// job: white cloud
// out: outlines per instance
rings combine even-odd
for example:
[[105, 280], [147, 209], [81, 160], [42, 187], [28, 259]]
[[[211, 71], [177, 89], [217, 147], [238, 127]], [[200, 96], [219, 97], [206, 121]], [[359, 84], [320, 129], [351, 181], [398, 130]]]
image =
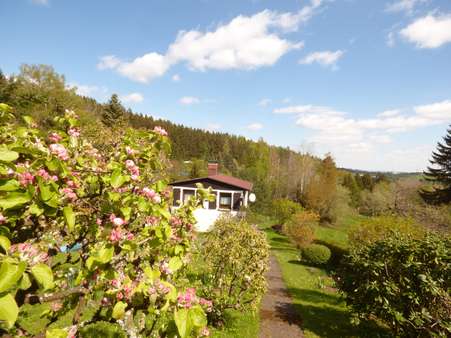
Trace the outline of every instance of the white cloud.
[[414, 130], [420, 128], [444, 123], [448, 123], [451, 119], [451, 99], [431, 104], [412, 107], [412, 113], [408, 115], [400, 115], [401, 110], [388, 110], [379, 114], [374, 118], [358, 119], [350, 117], [348, 113], [342, 112], [326, 106], [316, 106], [312, 105], [292, 106], [275, 109], [273, 113], [280, 114], [294, 114], [296, 117], [296, 124], [303, 127], [310, 129], [316, 132], [313, 138], [315, 142], [328, 145], [333, 144], [347, 144], [363, 142], [369, 140], [378, 143], [387, 143], [391, 142], [390, 134]]
[[246, 126], [246, 127], [248, 130], [255, 131], [259, 130], [263, 128], [263, 125], [260, 123], [252, 123]]
[[429, 14], [429, 15], [419, 18], [399, 32], [401, 36], [410, 42], [415, 44], [418, 48], [436, 48], [451, 42], [451, 14], [443, 15], [435, 15]]
[[186, 96], [184, 97], [182, 97], [179, 101], [180, 104], [187, 105], [197, 104], [200, 103], [200, 99], [196, 97]]
[[217, 131], [221, 129], [221, 125], [217, 123], [209, 123], [206, 128], [207, 130], [212, 132]]
[[390, 117], [395, 116], [400, 114], [401, 110], [397, 109], [393, 109], [391, 110], [387, 110], [382, 112], [377, 115], [379, 117]]
[[171, 79], [172, 79], [173, 82], [180, 82], [181, 80], [181, 79], [180, 75], [176, 74], [174, 75], [173, 75]]
[[45, 6], [49, 5], [49, 4], [48, 0], [31, 0], [32, 3], [36, 5], [41, 5]]
[[299, 61], [300, 64], [310, 64], [317, 63], [323, 66], [332, 66], [332, 67], [336, 66], [337, 61], [344, 55], [344, 51], [340, 50], [336, 50], [338, 51], [322, 51], [314, 52], [308, 55]]
[[103, 86], [89, 85], [85, 85], [79, 84], [75, 82], [72, 82], [67, 84], [67, 88], [71, 89], [73, 88], [75, 89], [77, 94], [82, 96], [93, 97], [102, 100], [106, 99], [106, 94], [108, 93], [108, 89], [107, 88]]
[[146, 83], [157, 77], [162, 76], [172, 66], [179, 63], [186, 63], [191, 70], [204, 71], [212, 69], [219, 70], [241, 69], [248, 70], [275, 64], [282, 56], [292, 50], [301, 48], [304, 43], [287, 40], [282, 37], [284, 33], [297, 30], [301, 24], [307, 23], [322, 5], [322, 0], [311, 0], [309, 5], [303, 7], [297, 12], [280, 13], [273, 11], [265, 10], [251, 16], [239, 15], [226, 24], [218, 25], [215, 30], [203, 32], [196, 30], [180, 31], [175, 40], [168, 48], [164, 55], [154, 52], [148, 53], [129, 62], [124, 61], [113, 55], [103, 56], [98, 64], [99, 69], [113, 69], [122, 75], [138, 82]]
[[428, 1], [426, 0], [400, 0], [387, 4], [385, 8], [387, 12], [404, 12], [407, 14], [412, 14], [415, 7], [421, 3], [424, 3]]
[[258, 103], [259, 106], [264, 107], [269, 106], [267, 105], [271, 104], [272, 100], [268, 98], [265, 98], [261, 99]]
[[395, 45], [395, 34], [394, 32], [390, 32], [387, 35], [387, 37], [386, 41], [388, 46], [390, 47], [394, 47]]
[[126, 95], [120, 96], [121, 101], [122, 101], [125, 103], [139, 103], [143, 101], [144, 99], [143, 95], [140, 93], [138, 93], [134, 92], [136, 93], [131, 93]]

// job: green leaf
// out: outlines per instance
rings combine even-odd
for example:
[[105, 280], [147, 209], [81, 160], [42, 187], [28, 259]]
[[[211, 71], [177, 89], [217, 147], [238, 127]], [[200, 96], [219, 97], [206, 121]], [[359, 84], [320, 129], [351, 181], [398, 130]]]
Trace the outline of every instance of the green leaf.
[[31, 268], [31, 272], [34, 277], [40, 286], [41, 287], [45, 290], [46, 290], [50, 289], [54, 287], [53, 274], [53, 273], [50, 267], [45, 264], [41, 263], [36, 265]]
[[4, 261], [0, 267], [0, 293], [4, 292], [8, 290], [17, 285], [17, 283], [22, 276], [22, 275], [25, 270], [26, 266], [26, 262], [20, 262], [19, 264], [15, 264], [5, 261]]
[[24, 193], [16, 192], [11, 192], [5, 197], [1, 199], [0, 200], [0, 208], [4, 209], [5, 210], [14, 208], [22, 205], [27, 203], [31, 200], [31, 196], [27, 193], [29, 192]]
[[96, 259], [99, 262], [104, 264], [109, 262], [112, 258], [114, 253], [114, 247], [111, 245], [106, 245], [106, 246], [102, 248], [97, 252]]
[[117, 320], [122, 318], [124, 316], [126, 307], [127, 307], [127, 303], [120, 301], [116, 303], [113, 309], [112, 316], [113, 318]]
[[34, 121], [33, 120], [30, 116], [26, 115], [23, 115], [22, 118], [24, 121], [28, 126], [32, 125]]
[[19, 183], [17, 180], [13, 179], [8, 179], [10, 180], [0, 180], [0, 191], [15, 191], [19, 189], [20, 187]]
[[57, 328], [53, 328], [55, 329], [50, 329], [46, 331], [46, 338], [66, 338], [68, 337], [68, 333], [66, 330]]
[[5, 147], [4, 148], [0, 148], [0, 161], [9, 162], [15, 161], [19, 156], [19, 153], [10, 150]]
[[67, 206], [63, 208], [63, 212], [65, 219], [66, 223], [68, 226], [70, 232], [72, 232], [74, 230], [75, 224], [75, 215], [71, 206]]
[[189, 319], [188, 310], [186, 309], [178, 309], [180, 310], [176, 310], [174, 314], [174, 318], [179, 334], [181, 338], [185, 338], [190, 336], [192, 329], [191, 323]]
[[122, 175], [120, 169], [115, 169], [112, 174], [111, 179], [111, 184], [113, 188], [117, 188], [119, 187], [126, 182], [127, 178], [127, 177]]
[[7, 113], [12, 111], [12, 107], [4, 103], [0, 103], [0, 111], [3, 112]]
[[34, 203], [31, 205], [30, 205], [29, 209], [28, 209], [30, 213], [34, 215], [39, 216], [44, 212], [44, 209], [39, 206], [38, 204]]
[[183, 262], [182, 261], [179, 257], [175, 256], [170, 259], [168, 265], [169, 267], [173, 272], [178, 270], [183, 266]]
[[10, 241], [7, 237], [3, 236], [0, 235], [0, 247], [2, 247], [6, 253], [9, 249], [11, 245]]
[[19, 283], [19, 288], [22, 290], [26, 290], [31, 286], [31, 282], [28, 273], [23, 273], [22, 277]]
[[14, 298], [11, 294], [7, 294], [1, 297], [0, 298], [0, 321], [4, 321], [5, 322], [8, 329], [14, 326], [16, 320], [18, 316], [19, 310], [19, 309], [16, 302]]
[[207, 324], [207, 318], [203, 310], [199, 305], [196, 305], [189, 309], [189, 318], [192, 324], [195, 328], [202, 328], [206, 326]]

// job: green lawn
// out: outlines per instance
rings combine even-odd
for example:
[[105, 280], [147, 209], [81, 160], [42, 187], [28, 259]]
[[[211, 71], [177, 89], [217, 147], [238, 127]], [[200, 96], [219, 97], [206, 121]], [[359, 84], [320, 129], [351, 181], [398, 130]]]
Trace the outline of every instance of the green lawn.
[[[333, 281], [327, 274], [325, 270], [314, 267], [306, 266], [300, 263], [298, 251], [292, 243], [284, 236], [276, 233], [271, 228], [266, 227], [267, 236], [273, 252], [281, 267], [285, 283], [293, 299], [293, 303], [302, 321], [302, 329], [307, 337], [381, 337], [385, 333], [372, 322], [358, 328], [350, 324], [350, 314], [339, 294], [333, 287]], [[345, 228], [339, 228], [319, 227], [316, 232], [317, 239], [326, 240], [346, 245], [347, 239]]]
[[258, 337], [259, 329], [259, 319], [258, 310], [256, 313], [248, 312], [244, 313], [237, 311], [230, 311], [226, 313], [225, 327], [220, 329], [213, 329], [211, 337], [216, 338], [234, 338], [238, 337], [249, 338], [254, 338]]

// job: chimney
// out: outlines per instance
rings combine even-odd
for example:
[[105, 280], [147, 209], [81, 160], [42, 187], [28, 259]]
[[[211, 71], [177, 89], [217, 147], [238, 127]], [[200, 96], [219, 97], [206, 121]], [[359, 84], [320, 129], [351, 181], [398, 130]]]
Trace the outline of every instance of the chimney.
[[218, 168], [219, 166], [217, 162], [209, 162], [208, 165], [208, 176], [213, 176], [218, 174]]

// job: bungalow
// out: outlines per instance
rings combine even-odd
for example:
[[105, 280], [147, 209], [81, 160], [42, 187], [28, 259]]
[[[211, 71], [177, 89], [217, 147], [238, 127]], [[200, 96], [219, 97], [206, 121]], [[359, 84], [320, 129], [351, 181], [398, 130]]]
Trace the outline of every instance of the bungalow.
[[197, 178], [174, 182], [169, 184], [172, 188], [173, 192], [173, 207], [177, 208], [190, 198], [196, 194], [197, 188], [196, 184], [201, 183], [205, 189], [211, 187], [212, 192], [215, 197], [214, 201], [204, 201], [202, 208], [195, 210], [194, 215], [197, 221], [196, 228], [198, 231], [203, 232], [210, 230], [215, 221], [224, 213], [228, 213], [234, 216], [242, 213], [242, 207], [247, 207], [250, 202], [255, 202], [255, 195], [251, 192], [253, 184], [250, 182], [218, 173], [218, 163], [208, 163], [208, 177]]

